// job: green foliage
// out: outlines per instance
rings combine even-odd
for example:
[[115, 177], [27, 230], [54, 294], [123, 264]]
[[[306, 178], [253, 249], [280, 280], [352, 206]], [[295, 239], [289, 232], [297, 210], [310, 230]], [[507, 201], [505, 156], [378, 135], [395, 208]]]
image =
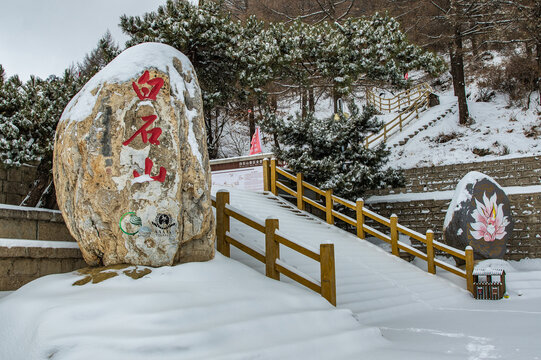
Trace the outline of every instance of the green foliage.
[[118, 46], [113, 43], [110, 34], [106, 33], [98, 43], [98, 45], [77, 68], [66, 69], [62, 77], [51, 75], [45, 80], [32, 76], [25, 84], [16, 76], [5, 79], [4, 69], [0, 65], [0, 159], [4, 165], [17, 166], [40, 161], [45, 163], [41, 168], [48, 169], [52, 167], [52, 158], [55, 130], [62, 113], [68, 103], [89, 79], [115, 57], [119, 52]]
[[305, 119], [289, 117], [285, 119], [270, 115], [264, 120], [263, 129], [277, 135], [279, 141], [282, 146], [273, 150], [278, 158], [285, 161], [293, 172], [302, 172], [306, 180], [324, 189], [333, 189], [337, 195], [354, 200], [364, 194], [366, 190], [387, 185], [400, 186], [403, 182], [403, 177], [401, 171], [392, 169], [383, 169], [386, 164], [389, 153], [385, 148], [383, 144], [373, 149], [366, 149], [363, 144], [366, 136], [371, 133], [379, 131], [381, 125], [374, 116], [375, 110], [370, 107], [364, 108], [362, 112], [351, 102], [348, 107], [353, 111], [350, 117], [341, 113], [336, 121], [334, 117], [322, 119], [317, 119], [310, 113]]
[[99, 41], [95, 49], [88, 53], [83, 60], [78, 66], [81, 78], [80, 81], [84, 82], [88, 81], [91, 77], [102, 69], [117, 56], [120, 54], [120, 50], [118, 46], [114, 41], [110, 32], [108, 30]]
[[187, 55], [195, 67], [202, 90], [204, 107], [208, 117], [215, 107], [229, 107], [233, 104], [264, 103], [269, 87], [275, 83], [302, 87], [314, 84], [332, 84], [336, 94], [340, 96], [349, 94], [354, 84], [363, 78], [385, 81], [405, 85], [403, 75], [407, 70], [424, 69], [433, 74], [444, 71], [443, 60], [409, 43], [395, 19], [377, 14], [370, 18], [354, 18], [346, 20], [343, 24], [323, 22], [314, 26], [298, 21], [291, 24], [275, 23], [267, 24], [252, 17], [242, 22], [234, 20], [214, 2], [207, 1], [195, 8], [183, 0], [168, 0], [166, 4], [159, 7], [157, 11], [134, 17], [122, 16], [120, 26], [131, 38], [126, 45], [130, 46], [149, 41], [169, 44]]

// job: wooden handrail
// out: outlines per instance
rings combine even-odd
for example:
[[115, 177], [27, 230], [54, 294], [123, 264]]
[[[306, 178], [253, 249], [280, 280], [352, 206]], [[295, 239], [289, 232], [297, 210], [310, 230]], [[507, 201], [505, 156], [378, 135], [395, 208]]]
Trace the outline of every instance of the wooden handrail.
[[409, 111], [400, 113], [394, 118], [385, 124], [382, 131], [368, 135], [365, 139], [365, 144], [369, 144], [367, 146], [382, 138], [386, 139], [389, 135], [388, 132], [398, 126], [402, 129], [404, 125], [407, 125], [413, 118], [417, 117], [417, 114], [420, 108], [428, 104], [428, 100], [424, 98], [424, 100], [420, 102], [416, 101], [413, 107], [408, 108]]
[[[386, 123], [383, 127], [382, 131], [368, 135], [365, 140], [365, 147], [369, 147], [373, 143], [381, 139], [385, 142], [390, 135], [392, 135], [391, 131], [398, 127], [400, 132], [403, 130], [404, 125], [408, 124], [414, 117], [418, 117], [418, 113], [421, 108], [428, 105], [429, 101], [429, 96], [432, 90], [428, 84], [422, 83], [411, 89], [402, 92], [389, 99], [383, 99], [375, 95], [372, 90], [367, 90], [367, 101], [372, 103], [377, 108], [381, 111], [386, 109], [390, 112], [400, 108], [404, 103], [406, 98], [408, 108]], [[391, 107], [391, 104], [396, 104], [398, 105]], [[386, 107], [382, 102], [386, 102]], [[412, 95], [418, 95], [413, 98]], [[406, 96], [404, 99], [402, 95]]]
[[[423, 92], [429, 91], [432, 92], [432, 88], [426, 83], [421, 83], [413, 88], [405, 90], [395, 95], [391, 98], [383, 98], [376, 96], [374, 92], [370, 89], [367, 90], [367, 98], [371, 98], [373, 106], [378, 107], [377, 105], [383, 106], [383, 103], [386, 103], [388, 108], [392, 104], [399, 103], [399, 104], [405, 100], [408, 100], [408, 103], [411, 103], [412, 94], [419, 94], [419, 98]], [[379, 104], [375, 104], [377, 100]]]
[[[380, 215], [364, 207], [364, 202], [361, 198], [354, 203], [332, 194], [331, 190], [322, 190], [304, 181], [301, 173], [294, 176], [284, 169], [270, 166], [268, 161], [263, 163], [268, 168], [264, 168], [264, 173], [269, 170], [271, 175], [266, 177], [275, 183], [264, 185], [270, 189], [280, 188], [297, 199], [297, 207], [303, 210], [306, 204], [325, 212], [325, 219], [330, 224], [334, 224], [334, 219], [338, 219], [355, 227], [359, 238], [364, 239], [366, 233], [391, 244], [392, 253], [400, 257], [400, 250], [404, 251], [427, 262], [428, 271], [435, 274], [436, 268], [440, 268], [466, 279], [468, 290], [473, 292], [473, 252], [470, 248], [463, 251], [434, 240], [434, 236], [431, 230], [427, 230], [426, 234], [422, 234], [398, 223], [397, 215], [392, 215], [390, 219]], [[435, 258], [435, 249], [466, 261], [466, 270], [462, 270]], [[427, 254], [399, 240], [399, 234], [403, 234], [426, 245], [427, 249]], [[289, 188], [283, 189], [284, 185], [277, 180], [279, 174], [296, 181], [296, 190]], [[324, 204], [318, 202], [305, 196], [304, 188], [326, 197]], [[317, 261], [318, 256], [323, 260], [323, 254], [317, 256], [314, 252], [310, 254], [307, 249], [300, 250], [300, 245], [296, 244], [291, 248]], [[334, 209], [335, 203], [342, 205], [356, 213], [355, 219]], [[366, 224], [366, 219], [372, 220], [389, 229], [389, 235], [371, 226]], [[283, 241], [281, 236], [275, 234], [276, 241], [287, 246], [292, 245], [287, 241]], [[276, 164], [276, 160], [272, 159], [270, 163]]]
[[[230, 197], [229, 191], [219, 190], [211, 200], [212, 204], [216, 209], [217, 250], [225, 256], [230, 257], [230, 246], [232, 245], [261, 262], [265, 264], [265, 274], [269, 277], [280, 281], [280, 274], [287, 276], [297, 282], [317, 292], [336, 307], [336, 286], [335, 271], [334, 244], [321, 244], [318, 252], [291, 239], [279, 231], [279, 221], [275, 218], [267, 218], [264, 222], [229, 205]], [[280, 244], [286, 246], [299, 253], [320, 263], [321, 270], [320, 274], [321, 280], [319, 284], [306, 275], [294, 269], [280, 260]], [[238, 239], [234, 238], [230, 232], [230, 217], [256, 230], [265, 234], [265, 250], [250, 247]], [[264, 176], [266, 189], [276, 188], [277, 173], [271, 174], [269, 170], [270, 166], [268, 161], [263, 161], [265, 171], [268, 175]], [[272, 185], [268, 183], [271, 178], [276, 182]], [[285, 171], [279, 168], [280, 172]]]

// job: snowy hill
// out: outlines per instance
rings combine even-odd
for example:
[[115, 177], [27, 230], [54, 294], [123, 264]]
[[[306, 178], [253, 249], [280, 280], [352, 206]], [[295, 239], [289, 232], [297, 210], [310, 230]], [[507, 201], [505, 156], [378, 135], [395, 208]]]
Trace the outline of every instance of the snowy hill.
[[[475, 122], [469, 126], [462, 126], [458, 124], [458, 108], [456, 104], [456, 98], [450, 90], [442, 93], [437, 93], [440, 97], [441, 104], [422, 113], [419, 120], [400, 133], [391, 138], [388, 143], [391, 148], [390, 164], [394, 167], [410, 168], [420, 166], [442, 165], [500, 159], [515, 157], [536, 155], [541, 153], [541, 144], [539, 140], [541, 133], [541, 107], [533, 106], [528, 110], [509, 106], [504, 96], [496, 96], [492, 102], [468, 102], [470, 114]], [[432, 120], [436, 120], [431, 126], [415, 135], [404, 146], [392, 146]], [[448, 109], [452, 111], [445, 116], [437, 120], [435, 119]]]

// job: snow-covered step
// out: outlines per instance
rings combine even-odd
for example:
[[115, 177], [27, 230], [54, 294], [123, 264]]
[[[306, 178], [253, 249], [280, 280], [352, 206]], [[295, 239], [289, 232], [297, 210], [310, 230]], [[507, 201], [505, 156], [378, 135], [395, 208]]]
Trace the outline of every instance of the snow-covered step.
[[[279, 218], [280, 231], [305, 245], [317, 248], [323, 243], [332, 242], [335, 246], [335, 257], [338, 307], [350, 309], [363, 318], [377, 323], [379, 318], [384, 319], [406, 313], [426, 310], [444, 303], [449, 299], [464, 297], [465, 291], [445, 280], [427, 273], [413, 265], [396, 257], [367, 241], [361, 240], [354, 235], [326, 223], [310, 214], [301, 212], [307, 216], [299, 216], [299, 210], [287, 202], [268, 193], [258, 193], [231, 189], [230, 201], [233, 206], [262, 220], [270, 216]], [[286, 248], [281, 248], [281, 259], [287, 263], [314, 278], [319, 278], [319, 265], [305, 257]], [[250, 244], [256, 244], [260, 248], [264, 248], [264, 235], [236, 221], [231, 220], [231, 234]], [[232, 258], [238, 260], [264, 273], [264, 266], [240, 251], [232, 251]], [[292, 281], [282, 276], [283, 281], [300, 286]]]

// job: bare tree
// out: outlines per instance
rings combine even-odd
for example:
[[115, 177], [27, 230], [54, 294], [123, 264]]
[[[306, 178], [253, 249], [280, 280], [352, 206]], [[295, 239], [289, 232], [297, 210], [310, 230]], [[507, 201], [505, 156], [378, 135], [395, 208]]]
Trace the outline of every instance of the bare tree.
[[[505, 10], [501, 0], [419, 0], [415, 1], [395, 0], [390, 0], [394, 14], [405, 24], [407, 30], [415, 32], [418, 38], [423, 40], [424, 44], [440, 50], [448, 51], [450, 58], [450, 71], [452, 76], [454, 92], [458, 99], [459, 111], [459, 123], [464, 125], [469, 123], [470, 119], [466, 96], [465, 83], [464, 58], [466, 53], [464, 42], [468, 38], [473, 44], [479, 44], [478, 39], [489, 39], [495, 35], [498, 28], [511, 22], [509, 15]], [[479, 45], [473, 45], [473, 49]]]
[[[504, 35], [503, 39], [494, 40], [493, 42], [506, 43], [524, 43], [527, 49], [526, 54], [529, 56], [533, 55], [531, 49], [535, 48], [535, 57], [537, 68], [536, 80], [537, 90], [539, 93], [539, 101], [541, 105], [541, 0], [503, 0], [502, 2], [509, 14], [509, 18], [514, 20], [506, 23], [501, 23], [500, 32]], [[530, 90], [535, 92], [535, 87]]]

